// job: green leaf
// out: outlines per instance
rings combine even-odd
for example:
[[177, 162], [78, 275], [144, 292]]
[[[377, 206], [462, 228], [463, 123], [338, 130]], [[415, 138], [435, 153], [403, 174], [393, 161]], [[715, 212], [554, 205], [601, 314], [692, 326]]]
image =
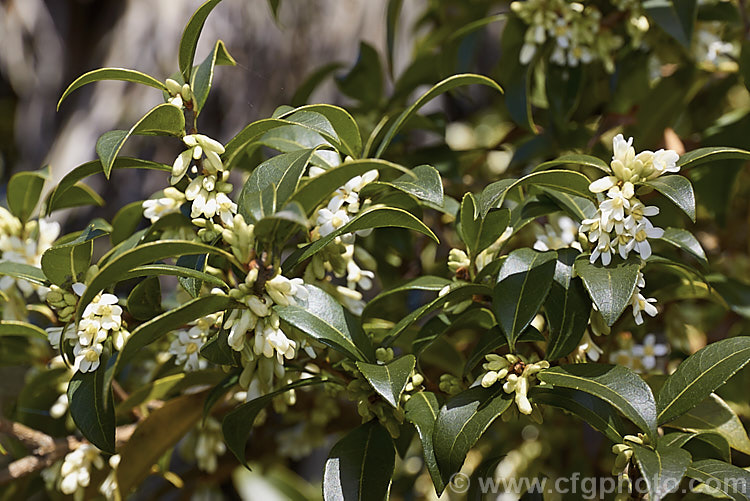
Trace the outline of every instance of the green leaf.
[[2, 320], [0, 323], [0, 337], [7, 336], [18, 336], [42, 339], [46, 341], [48, 337], [46, 331], [35, 325], [21, 321], [7, 320]]
[[82, 183], [76, 183], [56, 198], [54, 205], [49, 205], [48, 200], [45, 200], [44, 205], [48, 214], [58, 210], [91, 205], [95, 205], [100, 207], [104, 205], [104, 200], [90, 187]]
[[398, 337], [403, 332], [421, 318], [431, 312], [436, 310], [449, 302], [458, 303], [464, 300], [472, 298], [475, 295], [491, 295], [491, 289], [485, 285], [462, 283], [456, 283], [447, 293], [422, 306], [400, 320], [388, 333], [383, 343], [384, 346], [390, 346]]
[[64, 243], [55, 245], [46, 250], [42, 256], [41, 263], [43, 271], [50, 281], [58, 285], [63, 285], [69, 280], [75, 281], [88, 270], [91, 260], [93, 239], [109, 234], [112, 228], [106, 221], [97, 218], [75, 238], [69, 241], [62, 239]]
[[703, 249], [700, 243], [692, 233], [686, 230], [678, 228], [668, 227], [664, 229], [664, 234], [660, 239], [690, 254], [700, 261], [704, 266], [708, 266], [707, 258]]
[[122, 253], [113, 258], [100, 268], [98, 273], [91, 278], [78, 304], [77, 319], [80, 320], [83, 310], [100, 291], [127, 277], [127, 273], [139, 266], [161, 260], [174, 257], [204, 253], [222, 256], [237, 265], [234, 256], [216, 247], [194, 242], [175, 240], [168, 241], [157, 241], [144, 244]]
[[742, 423], [737, 415], [718, 395], [712, 394], [696, 406], [671, 422], [664, 423], [664, 427], [673, 427], [687, 432], [702, 433], [708, 432], [715, 433], [723, 437], [732, 448], [746, 454], [750, 454], [750, 439]]
[[436, 169], [429, 165], [419, 165], [391, 182], [381, 182], [414, 196], [418, 199], [440, 206], [444, 204], [444, 199], [442, 181], [440, 175]]
[[715, 433], [708, 432], [704, 433], [693, 433], [674, 432], [663, 436], [659, 441], [659, 445], [666, 445], [679, 447], [683, 448], [689, 452], [695, 457], [710, 458], [729, 461], [731, 457], [731, 453], [730, 448], [727, 442], [722, 436]]
[[728, 463], [712, 459], [693, 462], [687, 469], [685, 474], [689, 477], [703, 482], [710, 487], [718, 490], [723, 493], [731, 499], [738, 501], [746, 501], [750, 500], [750, 473], [743, 469]]
[[228, 289], [228, 285], [221, 279], [211, 274], [182, 266], [161, 264], [146, 265], [138, 266], [129, 271], [122, 276], [122, 280], [127, 280], [132, 278], [148, 276], [176, 276], [182, 278], [188, 278], [208, 283], [212, 285], [221, 287]]
[[386, 36], [387, 62], [389, 74], [393, 81], [393, 57], [395, 46], [396, 31], [403, 4], [403, 0], [389, 0], [387, 5], [386, 24]]
[[274, 306], [274, 310], [282, 320], [295, 327], [316, 340], [344, 354], [353, 359], [361, 361], [370, 361], [374, 359], [374, 352], [371, 343], [362, 330], [358, 320], [336, 300], [320, 288], [310, 285], [304, 285], [308, 292], [308, 297], [306, 301], [298, 301], [298, 304], [285, 306], [278, 305]]
[[57, 105], [58, 111], [64, 99], [75, 90], [89, 83], [104, 80], [115, 80], [132, 82], [147, 85], [165, 91], [167, 90], [166, 85], [148, 74], [133, 70], [120, 68], [100, 68], [84, 74], [77, 78], [74, 82], [70, 84], [61, 97]]
[[572, 364], [559, 366], [540, 372], [537, 377], [542, 381], [557, 387], [569, 388], [585, 392], [597, 397], [612, 405], [655, 441], [657, 436], [656, 404], [650, 387], [633, 371], [623, 366], [591, 363], [589, 364]]
[[494, 288], [492, 306], [499, 325], [507, 339], [511, 351], [515, 351], [515, 342], [522, 331], [527, 328], [538, 312], [549, 292], [555, 275], [557, 255], [555, 251], [541, 252], [526, 248], [513, 250], [507, 257], [500, 269], [496, 284]]
[[[66, 192], [76, 185], [77, 182], [89, 176], [103, 172], [102, 165], [98, 159], [81, 165], [66, 174], [60, 181], [47, 198], [46, 205], [42, 214], [47, 214], [51, 213], [64, 197]], [[112, 169], [139, 168], [171, 172], [172, 167], [167, 165], [149, 161], [132, 158], [120, 157], [115, 159]]]
[[222, 423], [222, 429], [225, 442], [230, 451], [235, 455], [242, 465], [249, 469], [245, 455], [245, 448], [252, 431], [254, 422], [259, 412], [269, 405], [273, 398], [288, 391], [307, 386], [326, 382], [318, 378], [308, 378], [296, 381], [282, 388], [247, 402], [234, 409], [225, 416]]
[[161, 290], [159, 281], [157, 277], [149, 277], [137, 284], [130, 293], [127, 300], [127, 308], [129, 313], [138, 320], [148, 320], [158, 315], [163, 311], [161, 305]]
[[547, 161], [537, 166], [533, 169], [533, 172], [541, 171], [556, 167], [563, 165], [578, 165], [586, 167], [592, 167], [600, 170], [608, 174], [611, 174], [610, 166], [604, 161], [597, 157], [581, 154], [568, 154], [553, 160]]
[[[239, 213], [248, 221], [258, 221], [275, 213], [277, 207], [281, 207], [297, 189], [301, 177], [310, 161], [316, 149], [304, 149], [277, 155], [262, 163], [254, 170], [243, 186], [238, 202]], [[273, 191], [272, 197], [269, 190]]]
[[12, 176], [8, 182], [6, 194], [8, 205], [11, 213], [25, 223], [31, 217], [38, 202], [44, 185], [49, 175], [49, 166], [34, 172], [28, 171], [20, 172]]
[[580, 279], [574, 276], [574, 263], [579, 252], [571, 248], [557, 250], [557, 260], [552, 284], [544, 306], [550, 331], [550, 336], [546, 351], [546, 358], [552, 360], [566, 356], [572, 352], [578, 345], [587, 327], [591, 311], [591, 303], [584, 287]]
[[681, 156], [676, 164], [683, 170], [695, 167], [710, 162], [717, 162], [727, 160], [750, 160], [750, 152], [741, 149], [726, 147], [706, 147], [691, 151]]
[[358, 361], [356, 363], [357, 367], [376, 392], [384, 398], [389, 404], [395, 408], [399, 408], [401, 395], [409, 380], [416, 364], [416, 360], [413, 355], [409, 354], [395, 359], [384, 365], [367, 363]]
[[[204, 274], [208, 256], [207, 254], [200, 254], [198, 255], [184, 255], [179, 257], [176, 263], [177, 267], [183, 267], [188, 270], [193, 270]], [[199, 296], [202, 288], [203, 280], [195, 276], [179, 276], [179, 282], [182, 287], [191, 297], [195, 298]]]
[[126, 239], [136, 232], [136, 229], [143, 219], [143, 201], [136, 201], [122, 207], [115, 215], [112, 220], [112, 231], [110, 235], [110, 240], [113, 246], [118, 244]]
[[[239, 366], [238, 358], [239, 353], [234, 351], [228, 344], [229, 329], [221, 329], [218, 334], [210, 338], [200, 349], [200, 355], [216, 365]], [[229, 315], [228, 311], [225, 315]]]
[[236, 372], [228, 375], [218, 384], [211, 390], [204, 403], [203, 412], [203, 421], [207, 418], [215, 404], [234, 387], [238, 384], [240, 373]]
[[97, 142], [96, 149], [106, 178], [108, 179], [113, 168], [115, 160], [124, 144], [131, 135], [165, 135], [180, 136], [184, 134], [185, 124], [184, 115], [180, 109], [170, 104], [166, 103], [154, 107], [129, 130], [115, 130], [104, 133]]
[[339, 166], [326, 171], [310, 180], [298, 189], [296, 193], [292, 196], [292, 200], [299, 202], [308, 214], [325, 200], [337, 189], [345, 184], [354, 177], [375, 169], [382, 173], [386, 171], [394, 171], [399, 173], [408, 174], [409, 170], [397, 164], [378, 159], [363, 159], [343, 163]]
[[[496, 326], [484, 331], [471, 354], [464, 365], [464, 375], [467, 375], [479, 362], [484, 360], [485, 355], [496, 351], [507, 344], [507, 340], [502, 331]], [[518, 336], [516, 343], [525, 342], [538, 342], [547, 340], [534, 326], [530, 325]], [[467, 315], [478, 315], [483, 311], [489, 311], [481, 309], [466, 312]], [[494, 322], [494, 314], [492, 317]], [[457, 322], [461, 317], [455, 321]]]
[[461, 236], [469, 251], [469, 256], [474, 258], [498, 239], [502, 234], [509, 224], [511, 215], [509, 209], [500, 209], [491, 211], [484, 215], [479, 215], [476, 206], [477, 206], [474, 197], [471, 193], [467, 193], [462, 200], [460, 215], [460, 230]]
[[656, 23], [661, 28], [681, 44], [686, 50], [690, 48], [694, 24], [697, 11], [697, 4], [696, 0], [648, 0], [643, 3], [643, 7], [646, 12]]
[[635, 461], [645, 479], [649, 494], [649, 500], [659, 501], [678, 488], [679, 484], [692, 460], [690, 453], [678, 447], [659, 444], [655, 451], [636, 444], [629, 444], [633, 447]]
[[544, 187], [540, 187], [540, 191], [552, 199], [556, 205], [565, 211], [572, 217], [578, 221], [594, 217], [597, 209], [593, 202], [589, 198], [553, 190]]
[[445, 488], [435, 456], [433, 441], [435, 424], [440, 410], [440, 405], [436, 396], [434, 393], [423, 391], [412, 395], [404, 406], [406, 419], [416, 427], [422, 444], [424, 461], [437, 492], [442, 492]]
[[231, 306], [233, 302], [229, 297], [220, 295], [212, 295], [194, 299], [176, 308], [170, 310], [140, 325], [132, 331], [116, 361], [114, 375], [144, 347], [167, 335], [171, 331], [177, 329], [194, 320], [216, 312], [225, 310]]
[[224, 65], [235, 66], [236, 62], [228, 52], [223, 41], [218, 40], [215, 45], [212, 51], [201, 64], [196, 67], [192, 77], [191, 88], [194, 98], [194, 111], [197, 116], [200, 113], [208, 97], [212, 84], [215, 65]]
[[341, 63], [333, 62], [321, 66], [308, 75], [303, 82], [296, 90], [290, 102], [292, 106], [296, 107], [305, 105], [309, 100], [311, 95], [318, 86], [327, 78], [343, 66]]
[[591, 264], [588, 259], [588, 255], [576, 260], [574, 267], [576, 273], [582, 280], [591, 298], [609, 326], [614, 324], [629, 304], [637, 283], [640, 264], [639, 260], [633, 256], [624, 261], [617, 257], [607, 266], [602, 265], [600, 261]]
[[114, 403], [111, 391], [106, 389], [108, 402], [104, 401], [105, 396], [104, 375], [106, 368], [106, 357], [102, 356], [98, 369], [93, 372], [76, 372], [70, 381], [67, 392], [70, 413], [77, 427], [86, 439], [101, 450], [111, 454], [115, 454], [115, 424]]
[[191, 73], [193, 69], [193, 63], [199, 37], [208, 16], [221, 0], [208, 0], [197, 9], [188, 22], [183, 32], [179, 46], [178, 57], [179, 67], [185, 82], [191, 82]]
[[373, 420], [354, 429], [335, 444], [331, 450], [325, 465], [323, 481], [323, 497], [325, 501], [376, 501], [387, 500], [395, 464], [395, 450], [390, 435], [377, 421]]
[[656, 190], [664, 195], [686, 214], [694, 222], [696, 221], [695, 204], [695, 197], [692, 185], [686, 177], [678, 175], [669, 175], [659, 177], [643, 184]]
[[438, 463], [444, 485], [448, 483], [452, 475], [459, 471], [470, 449], [484, 433], [494, 420], [509, 408], [512, 402], [512, 396], [503, 391], [500, 384], [490, 388], [473, 387], [449, 399], [440, 410], [433, 433], [434, 452]]
[[447, 285], [451, 284], [451, 280], [440, 277], [427, 275], [410, 280], [398, 286], [387, 289], [383, 291], [366, 304], [361, 316], [364, 319], [374, 315], [370, 312], [377, 311], [374, 306], [380, 306], [380, 302], [394, 294], [413, 290], [420, 291], [430, 291], [437, 292]]
[[342, 153], [356, 159], [362, 153], [362, 141], [357, 123], [348, 111], [340, 107], [327, 104], [314, 104], [299, 107], [282, 114], [278, 118], [316, 130], [328, 141]]
[[364, 108], [377, 108], [383, 96], [383, 73], [378, 53], [373, 47], [365, 42], [360, 42], [358, 58], [354, 65], [345, 76], [335, 78], [340, 91], [345, 95], [359, 101]]
[[48, 285], [47, 278], [43, 271], [35, 266], [22, 263], [18, 263], [9, 261], [0, 261], [0, 276], [9, 276], [18, 279], [26, 280], [37, 285]]
[[361, 211], [347, 223], [333, 232], [307, 245], [295, 262], [298, 263], [312, 256], [321, 250], [338, 236], [372, 228], [393, 227], [410, 229], [422, 233], [438, 243], [437, 237], [426, 225], [409, 212], [399, 208], [375, 205]]
[[588, 424], [601, 432], [610, 440], [616, 443], [622, 442], [624, 434], [624, 426], [615, 408], [603, 400], [589, 393], [573, 389], [560, 387], [552, 388], [540, 386], [530, 388], [529, 397], [535, 403], [557, 407], [576, 415]]
[[502, 93], [502, 89], [496, 82], [489, 78], [480, 75], [470, 74], [457, 74], [449, 77], [443, 80], [434, 86], [421, 96], [408, 108], [401, 113], [388, 129], [375, 154], [375, 158], [380, 158], [391, 142], [397, 133], [406, 122], [410, 118], [423, 106], [436, 97], [448, 91], [460, 86], [475, 84], [479, 84], [488, 86]]
[[528, 186], [532, 186], [563, 193], [579, 196], [585, 198], [590, 198], [591, 194], [588, 188], [590, 184], [589, 178], [578, 172], [566, 170], [546, 170], [544, 171], [534, 172], [518, 180], [506, 179], [490, 184], [484, 189], [479, 197], [479, 211], [482, 216], [486, 215], [492, 208], [499, 207], [503, 202], [507, 194], [516, 188]]
[[660, 390], [658, 397], [658, 419], [660, 424], [672, 421], [704, 400], [716, 389], [723, 384], [750, 361], [750, 337], [741, 336], [733, 338], [726, 339], [710, 344], [689, 357], [679, 365], [676, 371], [669, 376]]

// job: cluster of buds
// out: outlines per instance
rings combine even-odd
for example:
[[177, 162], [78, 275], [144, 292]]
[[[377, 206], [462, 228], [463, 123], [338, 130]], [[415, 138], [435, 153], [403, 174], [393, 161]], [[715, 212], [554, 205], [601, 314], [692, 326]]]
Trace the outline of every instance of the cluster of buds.
[[299, 349], [304, 349], [310, 357], [315, 357], [315, 351], [303, 340], [294, 340], [281, 329], [279, 316], [272, 309], [274, 305], [290, 305], [307, 299], [308, 291], [300, 278], [290, 279], [278, 273], [262, 283], [262, 292], [257, 291], [259, 272], [258, 266], [252, 266], [246, 277], [245, 282], [229, 292], [230, 297], [245, 305], [246, 309], [232, 310], [223, 327], [229, 328], [228, 344], [232, 349], [241, 353], [243, 369], [240, 379], [240, 385], [248, 390], [248, 399], [267, 393], [273, 388], [274, 377], [283, 378], [285, 374], [284, 361], [295, 358]]
[[531, 416], [534, 408], [528, 398], [528, 390], [535, 381], [537, 373], [549, 367], [549, 361], [541, 361], [534, 363], [524, 362], [518, 355], [508, 354], [503, 356], [495, 354], [489, 354], [484, 357], [488, 361], [482, 365], [486, 372], [481, 379], [481, 385], [487, 389], [500, 381], [504, 381], [503, 390], [508, 394], [515, 393], [515, 402], [520, 413]]
[[625, 435], [623, 438], [624, 442], [620, 444], [615, 444], [611, 449], [613, 453], [617, 455], [612, 471], [612, 475], [618, 475], [622, 473], [626, 473], [627, 466], [631, 459], [634, 452], [633, 448], [631, 444], [646, 445], [650, 443], [648, 437], [640, 433], [637, 435]]
[[[42, 254], [50, 248], [61, 232], [59, 223], [43, 219], [36, 221], [30, 221], [25, 224], [4, 208], [0, 207], [0, 253], [3, 261], [25, 264], [40, 267]], [[17, 287], [26, 298], [36, 291], [40, 298], [44, 300], [47, 288], [22, 279], [18, 279], [5, 275], [0, 278], [0, 290], [8, 292]]]
[[596, 6], [564, 0], [528, 0], [511, 2], [511, 10], [528, 25], [519, 57], [521, 64], [528, 64], [543, 45], [550, 39], [555, 44], [549, 60], [556, 65], [575, 67], [582, 63], [587, 64], [597, 59], [601, 60], [609, 72], [614, 71], [614, 52], [623, 45], [623, 39], [602, 24], [602, 13]]
[[69, 322], [72, 318], [75, 312], [76, 306], [78, 302], [78, 296], [72, 292], [63, 289], [56, 285], [52, 284], [48, 293], [45, 299], [49, 306], [55, 310], [59, 321], [63, 323]]
[[242, 214], [238, 214], [233, 217], [232, 223], [222, 230], [221, 234], [222, 238], [230, 247], [232, 252], [239, 262], [244, 264], [249, 263], [254, 256], [255, 239], [254, 230], [254, 225], [246, 223]]
[[471, 266], [471, 261], [465, 251], [456, 248], [452, 248], [449, 253], [448, 262], [448, 268], [459, 280], [468, 280], [470, 277], [469, 270]]
[[195, 371], [206, 367], [206, 361], [198, 356], [201, 348], [207, 340], [211, 331], [222, 323], [223, 311], [202, 317], [190, 323], [188, 328], [172, 332], [172, 340], [168, 352], [175, 356], [175, 364], [183, 367], [185, 371]]
[[464, 390], [464, 386], [462, 382], [461, 378], [455, 376], [451, 374], [446, 373], [441, 375], [440, 377], [438, 386], [440, 390], [447, 394], [452, 396], [457, 394]]
[[[129, 336], [129, 332], [124, 328], [121, 317], [123, 309], [117, 304], [119, 300], [116, 295], [105, 293], [99, 293], [84, 309], [80, 322], [76, 325], [71, 323], [64, 327], [51, 327], [47, 328], [49, 343], [54, 347], [59, 347], [62, 341], [67, 341], [72, 345], [75, 358], [73, 366], [74, 371], [88, 372], [96, 370], [99, 366], [104, 343], [111, 334], [113, 345], [117, 350], [121, 350]], [[86, 288], [85, 284], [78, 282], [72, 285], [73, 292], [79, 296], [83, 295]]]
[[170, 97], [167, 100], [168, 103], [182, 109], [186, 103], [191, 103], [193, 99], [192, 91], [189, 84], [186, 83], [182, 85], [178, 82], [170, 78], [165, 81], [168, 93]]
[[[310, 264], [306, 270], [305, 275], [310, 282], [317, 281], [325, 282], [327, 274], [331, 273], [338, 278], [346, 277], [348, 286], [324, 287], [350, 310], [359, 315], [364, 307], [361, 293], [356, 289], [369, 290], [372, 286], [374, 273], [361, 267], [355, 259], [355, 235], [366, 236], [372, 230], [365, 230], [337, 236], [325, 249], [313, 256]], [[360, 200], [360, 191], [367, 185], [377, 180], [379, 174], [377, 170], [371, 170], [361, 175], [351, 178], [347, 183], [335, 190], [328, 202], [316, 212], [311, 221], [313, 228], [311, 235], [311, 240], [317, 240], [334, 232], [345, 225], [363, 209], [370, 204], [370, 199]], [[310, 172], [311, 178], [320, 173], [318, 168], [311, 167]]]
[[209, 415], [202, 423], [200, 423], [192, 430], [181, 444], [179, 450], [181, 456], [188, 461], [196, 461], [199, 470], [208, 473], [213, 473], [217, 470], [218, 464], [218, 457], [224, 454], [226, 450], [221, 429], [221, 423]]
[[88, 444], [82, 444], [64, 457], [60, 471], [60, 477], [59, 488], [61, 492], [68, 495], [74, 494], [77, 499], [82, 499], [85, 489], [89, 486], [91, 479], [91, 473], [94, 468], [101, 470], [104, 466], [104, 460], [100, 452], [95, 446]]

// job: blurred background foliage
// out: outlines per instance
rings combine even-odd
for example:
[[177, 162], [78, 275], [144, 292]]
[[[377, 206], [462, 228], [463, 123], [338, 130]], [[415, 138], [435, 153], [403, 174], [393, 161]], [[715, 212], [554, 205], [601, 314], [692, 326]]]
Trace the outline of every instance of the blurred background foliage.
[[[406, 166], [433, 164], [444, 176], [446, 194], [456, 199], [503, 177], [517, 177], [544, 161], [575, 151], [609, 159], [612, 136], [620, 132], [635, 138], [636, 150], [668, 148], [682, 153], [698, 147], [720, 145], [750, 149], [750, 21], [745, 1], [651, 0], [647, 2], [620, 0], [586, 2], [578, 28], [562, 24], [557, 38], [533, 31], [537, 20], [505, 2], [488, 0], [316, 0], [306, 1], [226, 0], [207, 21], [202, 40], [223, 39], [239, 65], [219, 72], [201, 121], [201, 130], [225, 143], [246, 123], [271, 115], [278, 106], [322, 102], [346, 106], [356, 117], [364, 136], [387, 127], [378, 117], [395, 115], [430, 85], [451, 74], [469, 71], [487, 75], [504, 85], [505, 97], [475, 86], [451, 93], [423, 108], [384, 155]], [[81, 89], [56, 113], [56, 103], [64, 88], [80, 73], [103, 66], [132, 68], [165, 78], [172, 72], [177, 40], [187, 18], [201, 2], [197, 0], [152, 1], [0, 0], [0, 177], [4, 186], [11, 174], [50, 163], [53, 181], [95, 156], [94, 145], [102, 132], [131, 125], [160, 98], [150, 88], [109, 81]], [[691, 354], [709, 341], [747, 332], [750, 313], [749, 171], [740, 161], [726, 161], [690, 170], [698, 205], [698, 223], [680, 220], [696, 234], [708, 254], [710, 268], [693, 267], [707, 277], [717, 271], [729, 277], [713, 291], [697, 288], [687, 272], [683, 281], [670, 274], [649, 276], [650, 292], [667, 311], [640, 328], [627, 321], [600, 343], [606, 357], [625, 354], [649, 333], [669, 342], [673, 354]], [[547, 413], [544, 427], [520, 421], [495, 425], [468, 458], [464, 471], [480, 471], [499, 459], [499, 476], [565, 475], [574, 471], [606, 477], [613, 461], [608, 442], [585, 425], [557, 413]], [[317, 476], [330, 444], [326, 443], [306, 459], [289, 461], [267, 451], [252, 473], [236, 469], [226, 456], [215, 474], [198, 474], [187, 465], [175, 470], [187, 487], [180, 495], [163, 479], [152, 479], [135, 498], [140, 499], [308, 499], [319, 495]], [[364, 242], [378, 264], [381, 288], [423, 274], [448, 275], [445, 252], [458, 244], [450, 216], [431, 211], [423, 216], [445, 245], [438, 247], [384, 229]], [[107, 203], [104, 207], [64, 214], [62, 224], [77, 228], [96, 215], [110, 220], [118, 206], [146, 198], [166, 183], [164, 173], [117, 172], [111, 182], [93, 186]], [[422, 467], [419, 448], [414, 441], [400, 461], [392, 491], [394, 499], [428, 499], [435, 494]], [[459, 328], [425, 355], [433, 366], [450, 372], [457, 347], [472, 337]], [[139, 139], [128, 142], [128, 154], [170, 164], [180, 145]], [[747, 395], [750, 376], [746, 370], [719, 391], [744, 422], [750, 417]], [[525, 8], [569, 8], [572, 1], [527, 0]], [[518, 237], [518, 245], [532, 245], [542, 230], [537, 224]], [[63, 423], [29, 415], [25, 422], [49, 430]], [[647, 196], [649, 204], [660, 205], [662, 218], [673, 220], [676, 209]], [[28, 386], [21, 398], [42, 398], [45, 385]], [[404, 314], [423, 301], [419, 296], [397, 305]], [[750, 466], [750, 457], [736, 452], [735, 465]], [[576, 53], [560, 39], [582, 40]], [[198, 61], [209, 49], [208, 44], [199, 46]], [[2, 385], [7, 396], [19, 388]], [[245, 167], [257, 165], [258, 158], [246, 160]]]

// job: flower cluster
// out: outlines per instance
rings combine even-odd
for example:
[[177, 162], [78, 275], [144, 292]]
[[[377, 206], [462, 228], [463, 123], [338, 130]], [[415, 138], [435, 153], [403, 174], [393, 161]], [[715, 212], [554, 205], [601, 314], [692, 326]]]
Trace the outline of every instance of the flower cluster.
[[60, 481], [59, 488], [62, 493], [70, 495], [75, 494], [77, 498], [82, 498], [84, 489], [90, 485], [92, 468], [101, 469], [104, 467], [104, 461], [99, 450], [95, 446], [88, 444], [82, 444], [64, 457], [60, 472]]
[[[364, 307], [361, 293], [355, 289], [368, 290], [372, 287], [374, 272], [362, 268], [355, 258], [367, 260], [367, 256], [363, 249], [355, 247], [355, 235], [366, 236], [372, 230], [366, 230], [337, 236], [324, 250], [313, 257], [306, 271], [306, 279], [310, 282], [318, 281], [323, 288], [336, 297], [349, 309], [358, 315]], [[313, 229], [310, 236], [313, 241], [329, 235], [345, 225], [370, 203], [369, 199], [360, 200], [360, 191], [367, 185], [377, 180], [379, 174], [377, 170], [371, 170], [354, 177], [335, 191], [327, 204], [316, 212], [312, 219]], [[325, 280], [328, 272], [339, 278], [346, 277], [347, 286], [332, 286]], [[313, 177], [321, 172], [318, 168], [311, 167], [309, 174]]]
[[[230, 225], [234, 215], [237, 211], [237, 205], [228, 196], [234, 187], [228, 181], [229, 173], [224, 167], [220, 156], [225, 151], [223, 145], [210, 137], [200, 134], [190, 134], [183, 137], [183, 142], [188, 148], [176, 158], [172, 168], [170, 183], [175, 186], [190, 170], [191, 180], [184, 192], [186, 200], [192, 202], [191, 209], [191, 218], [209, 220], [218, 215], [225, 225]], [[194, 162], [200, 164], [201, 171], [195, 166], [191, 171], [190, 167]]]
[[[609, 72], [614, 71], [614, 52], [623, 45], [623, 39], [602, 25], [602, 13], [596, 6], [564, 0], [528, 0], [511, 2], [511, 10], [528, 25], [519, 57], [521, 64], [528, 64], [548, 39], [555, 43], [549, 60], [556, 65], [575, 67], [582, 63], [587, 64], [598, 59], [602, 61]], [[645, 25], [641, 23], [642, 28], [648, 29], [648, 22], [643, 18]]]
[[271, 309], [275, 305], [288, 306], [307, 299], [308, 293], [301, 278], [289, 279], [280, 274], [276, 274], [270, 279], [258, 282], [259, 268], [254, 266], [248, 273], [244, 282], [229, 292], [232, 298], [245, 305], [246, 309], [238, 309], [231, 311], [223, 326], [229, 329], [228, 343], [232, 349], [241, 353], [243, 371], [240, 377], [240, 387], [247, 389], [247, 398], [252, 399], [271, 391], [274, 384], [274, 376], [280, 379], [285, 377], [284, 361], [295, 358], [299, 349], [303, 349], [313, 359], [316, 355], [311, 345], [307, 345], [305, 340], [294, 339], [281, 329], [279, 316]]
[[[659, 238], [664, 234], [662, 229], [654, 227], [647, 217], [659, 214], [659, 208], [645, 205], [635, 196], [635, 184], [652, 180], [668, 172], [678, 172], [680, 167], [676, 165], [679, 155], [672, 150], [644, 151], [636, 154], [632, 144], [632, 137], [626, 141], [619, 133], [613, 140], [614, 152], [610, 167], [610, 174], [591, 183], [589, 189], [596, 194], [599, 204], [596, 214], [592, 217], [583, 220], [580, 230], [594, 247], [589, 260], [593, 263], [600, 258], [605, 266], [609, 265], [615, 252], [626, 260], [631, 252], [637, 253], [643, 261], [651, 256], [650, 238]], [[641, 273], [631, 301], [635, 320], [639, 325], [643, 322], [642, 311], [654, 317], [656, 313], [652, 298], [647, 299], [640, 293], [645, 284], [645, 279]]]
[[534, 250], [545, 251], [561, 249], [571, 247], [582, 251], [581, 244], [577, 241], [579, 230], [579, 224], [569, 217], [562, 215], [560, 216], [550, 216], [549, 220], [544, 226], [536, 225], [535, 230], [535, 234], [537, 239], [533, 245]]
[[226, 452], [226, 448], [221, 430], [221, 423], [209, 415], [203, 423], [196, 426], [180, 445], [180, 455], [187, 460], [196, 462], [199, 469], [207, 473], [213, 473], [217, 470], [218, 464], [218, 457], [222, 455]]
[[195, 371], [206, 367], [206, 361], [198, 356], [201, 348], [207, 340], [212, 329], [221, 323], [223, 313], [220, 312], [202, 317], [190, 323], [188, 328], [172, 332], [172, 340], [168, 352], [175, 356], [175, 364], [183, 367], [185, 371]]
[[144, 217], [150, 220], [152, 224], [167, 215], [180, 212], [180, 207], [186, 200], [185, 195], [175, 188], [170, 186], [163, 190], [163, 197], [155, 199], [145, 200], [142, 204]]
[[[100, 293], [85, 308], [81, 319], [77, 326], [69, 324], [65, 327], [49, 327], [47, 332], [50, 344], [54, 347], [59, 347], [62, 341], [67, 341], [73, 345], [73, 352], [75, 359], [73, 366], [74, 371], [88, 372], [96, 370], [99, 366], [101, 354], [103, 350], [103, 344], [111, 334], [114, 348], [121, 350], [129, 335], [122, 322], [122, 308], [117, 304], [119, 300], [114, 294]], [[75, 283], [72, 287], [75, 293], [81, 296], [87, 287], [82, 283]]]
[[[59, 223], [43, 219], [24, 223], [4, 208], [0, 207], [0, 251], [3, 261], [25, 264], [40, 267], [42, 254], [52, 245], [59, 235], [60, 231]], [[29, 297], [35, 291], [43, 301], [48, 289], [25, 280], [16, 279], [10, 276], [6, 275], [0, 278], [0, 290], [7, 293], [17, 288], [25, 297]], [[25, 319], [25, 314], [13, 315], [13, 309], [7, 308], [3, 312], [6, 319]]]
[[524, 362], [518, 355], [508, 354], [503, 356], [495, 354], [489, 354], [484, 357], [488, 361], [482, 365], [486, 372], [481, 378], [481, 385], [487, 389], [500, 381], [504, 380], [503, 389], [508, 394], [515, 393], [514, 399], [519, 412], [526, 415], [531, 415], [534, 409], [528, 398], [528, 390], [536, 380], [536, 374], [542, 370], [550, 367], [549, 362], [544, 360], [534, 363]]

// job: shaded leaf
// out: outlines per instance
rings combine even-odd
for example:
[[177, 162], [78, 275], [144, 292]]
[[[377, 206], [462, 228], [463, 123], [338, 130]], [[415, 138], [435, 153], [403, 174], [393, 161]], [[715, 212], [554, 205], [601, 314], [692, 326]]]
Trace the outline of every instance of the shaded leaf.
[[357, 367], [376, 392], [394, 408], [398, 408], [400, 404], [400, 399], [405, 387], [409, 380], [416, 364], [416, 360], [413, 355], [409, 354], [395, 359], [385, 365], [367, 363], [359, 361], [356, 362]]
[[404, 406], [406, 419], [410, 422], [414, 424], [418, 432], [422, 444], [424, 461], [437, 492], [442, 492], [445, 488], [435, 456], [433, 442], [434, 429], [436, 420], [440, 409], [440, 405], [437, 398], [433, 392], [424, 392], [414, 393]]
[[115, 454], [115, 424], [114, 403], [111, 390], [105, 391], [109, 401], [105, 402], [104, 377], [107, 359], [102, 355], [97, 371], [90, 372], [76, 372], [70, 381], [67, 392], [70, 413], [77, 427], [86, 439], [103, 451]]
[[607, 266], [602, 265], [600, 260], [593, 264], [589, 262], [588, 255], [576, 260], [574, 267], [575, 272], [582, 280], [590, 296], [605, 320], [611, 327], [629, 304], [637, 283], [640, 266], [640, 260], [633, 256], [624, 261], [617, 257]]
[[690, 453], [679, 447], [659, 444], [655, 450], [636, 444], [629, 444], [633, 447], [635, 460], [648, 487], [649, 499], [660, 501], [669, 493], [677, 490], [679, 484], [692, 460]]
[[686, 214], [694, 222], [696, 221], [695, 204], [695, 196], [692, 185], [686, 177], [678, 175], [669, 175], [659, 177], [643, 184], [656, 190], [664, 195]]
[[580, 279], [574, 276], [574, 266], [578, 251], [571, 248], [557, 250], [557, 260], [552, 284], [544, 306], [550, 331], [550, 336], [546, 351], [546, 358], [553, 360], [566, 356], [577, 347], [587, 327], [591, 311], [591, 303]]

